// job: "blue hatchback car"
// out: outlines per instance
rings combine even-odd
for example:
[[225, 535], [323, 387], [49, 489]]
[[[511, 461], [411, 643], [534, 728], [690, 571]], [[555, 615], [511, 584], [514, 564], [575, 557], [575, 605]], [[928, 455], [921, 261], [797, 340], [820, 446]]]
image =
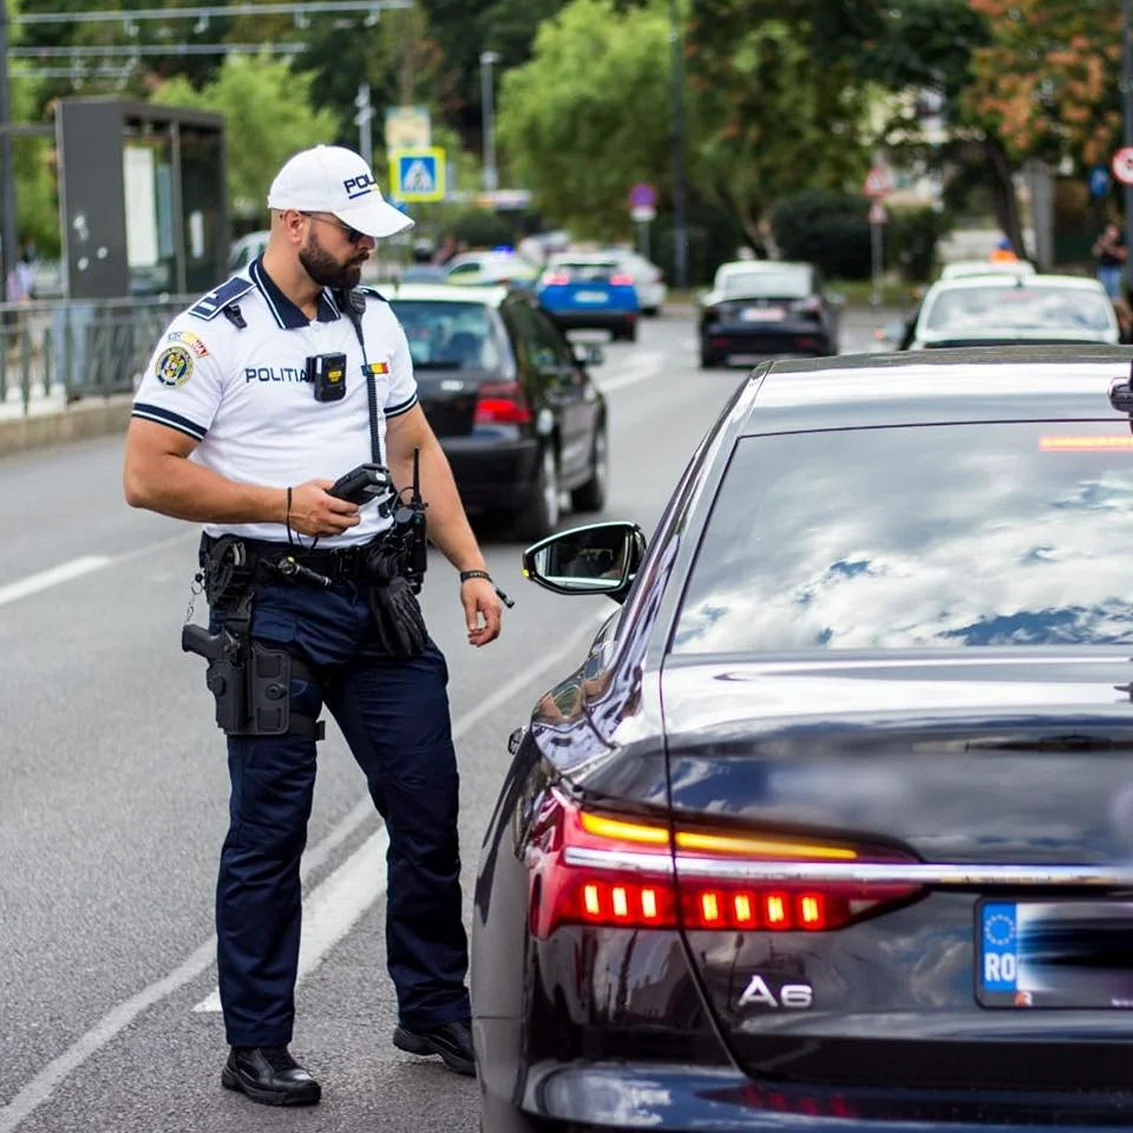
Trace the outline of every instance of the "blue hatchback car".
[[535, 291], [541, 306], [562, 329], [591, 328], [610, 330], [613, 339], [636, 340], [640, 306], [633, 278], [616, 259], [600, 254], [565, 253], [552, 257], [536, 284]]

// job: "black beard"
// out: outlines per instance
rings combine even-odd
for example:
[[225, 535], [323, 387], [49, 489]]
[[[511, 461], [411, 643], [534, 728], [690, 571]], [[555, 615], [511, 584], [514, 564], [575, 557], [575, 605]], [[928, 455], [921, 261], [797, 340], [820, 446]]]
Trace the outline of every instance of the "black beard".
[[299, 250], [299, 261], [313, 282], [323, 287], [334, 288], [353, 288], [359, 284], [361, 276], [361, 263], [340, 264], [314, 240], [310, 240], [307, 246]]

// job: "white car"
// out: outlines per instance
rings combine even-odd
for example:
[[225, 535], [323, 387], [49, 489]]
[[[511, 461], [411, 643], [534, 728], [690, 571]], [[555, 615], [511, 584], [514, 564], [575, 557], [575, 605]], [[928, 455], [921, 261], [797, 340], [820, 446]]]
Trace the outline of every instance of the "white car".
[[255, 259], [261, 255], [266, 247], [271, 233], [265, 230], [250, 233], [240, 238], [232, 243], [228, 263], [228, 270], [230, 274], [243, 270]]
[[974, 276], [938, 281], [926, 293], [907, 340], [910, 349], [1037, 343], [1120, 343], [1120, 333], [1113, 305], [1099, 281], [1079, 276], [1033, 274], [1029, 276], [1000, 274]]
[[667, 298], [667, 288], [661, 268], [641, 254], [634, 251], [623, 249], [610, 249], [609, 254], [616, 259], [625, 272], [632, 277], [638, 297], [639, 307], [644, 315], [653, 316], [658, 315]]
[[515, 252], [494, 251], [460, 253], [446, 264], [446, 281], [451, 284], [473, 284], [477, 285], [514, 283], [525, 285], [533, 283], [540, 271], [522, 256]]
[[1006, 274], [1018, 276], [1032, 276], [1037, 273], [1033, 264], [1026, 260], [1006, 261], [972, 260], [961, 260], [945, 264], [941, 270], [940, 279], [945, 280], [982, 275], [995, 275]]

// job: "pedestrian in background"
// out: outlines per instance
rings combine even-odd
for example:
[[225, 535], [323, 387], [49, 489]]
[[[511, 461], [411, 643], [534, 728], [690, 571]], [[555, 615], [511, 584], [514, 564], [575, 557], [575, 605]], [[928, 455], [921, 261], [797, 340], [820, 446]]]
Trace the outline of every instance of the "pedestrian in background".
[[1109, 222], [1093, 245], [1092, 254], [1098, 260], [1097, 277], [1112, 300], [1119, 300], [1122, 295], [1122, 279], [1128, 256], [1128, 250], [1124, 233], [1116, 223]]
[[[318, 1103], [321, 1084], [290, 1056], [300, 933], [300, 865], [314, 789], [320, 713], [325, 704], [342, 730], [389, 833], [386, 958], [399, 1003], [394, 1045], [413, 1054], [436, 1055], [458, 1073], [474, 1074], [458, 837], [458, 775], [451, 733], [445, 660], [425, 629], [395, 526], [407, 506], [417, 456], [430, 538], [460, 572], [459, 593], [471, 645], [484, 646], [499, 634], [501, 603], [462, 507], [447, 460], [421, 410], [405, 332], [385, 300], [355, 288], [376, 241], [410, 227], [412, 220], [385, 202], [364, 159], [347, 148], [320, 146], [289, 159], [270, 188], [271, 234], [264, 254], [169, 325], [139, 386], [126, 443], [125, 488], [129, 504], [205, 525], [200, 558], [212, 633], [190, 626], [182, 646], [209, 657], [208, 681], [227, 740], [231, 784], [230, 825], [221, 855], [216, 905], [219, 986], [229, 1052], [221, 1084], [269, 1106]], [[362, 503], [327, 493], [337, 477], [354, 469], [376, 494]], [[418, 570], [424, 570], [424, 531], [420, 535]], [[397, 496], [382, 486], [385, 467]]]

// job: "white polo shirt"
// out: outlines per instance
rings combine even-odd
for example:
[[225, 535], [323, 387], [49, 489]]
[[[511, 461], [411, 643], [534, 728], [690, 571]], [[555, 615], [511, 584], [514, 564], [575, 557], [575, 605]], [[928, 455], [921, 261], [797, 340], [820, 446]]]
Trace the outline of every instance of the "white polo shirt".
[[[372, 460], [366, 375], [362, 351], [353, 325], [326, 289], [319, 295], [317, 318], [311, 321], [277, 288], [258, 259], [173, 320], [157, 346], [137, 392], [131, 415], [178, 430], [199, 443], [189, 458], [235, 482], [281, 488], [320, 478], [334, 480], [358, 465]], [[385, 461], [386, 420], [409, 411], [418, 401], [409, 347], [402, 327], [387, 303], [370, 294], [363, 317], [366, 357], [375, 375], [383, 465]], [[338, 401], [318, 402], [305, 374], [308, 355], [346, 354], [346, 395]], [[365, 542], [392, 522], [379, 516], [377, 503], [362, 506], [360, 523], [337, 537], [320, 537], [319, 547], [340, 547]], [[282, 524], [205, 525], [209, 535], [233, 534], [255, 539], [287, 542], [287, 530]], [[247, 326], [239, 329], [223, 311], [234, 302]]]

